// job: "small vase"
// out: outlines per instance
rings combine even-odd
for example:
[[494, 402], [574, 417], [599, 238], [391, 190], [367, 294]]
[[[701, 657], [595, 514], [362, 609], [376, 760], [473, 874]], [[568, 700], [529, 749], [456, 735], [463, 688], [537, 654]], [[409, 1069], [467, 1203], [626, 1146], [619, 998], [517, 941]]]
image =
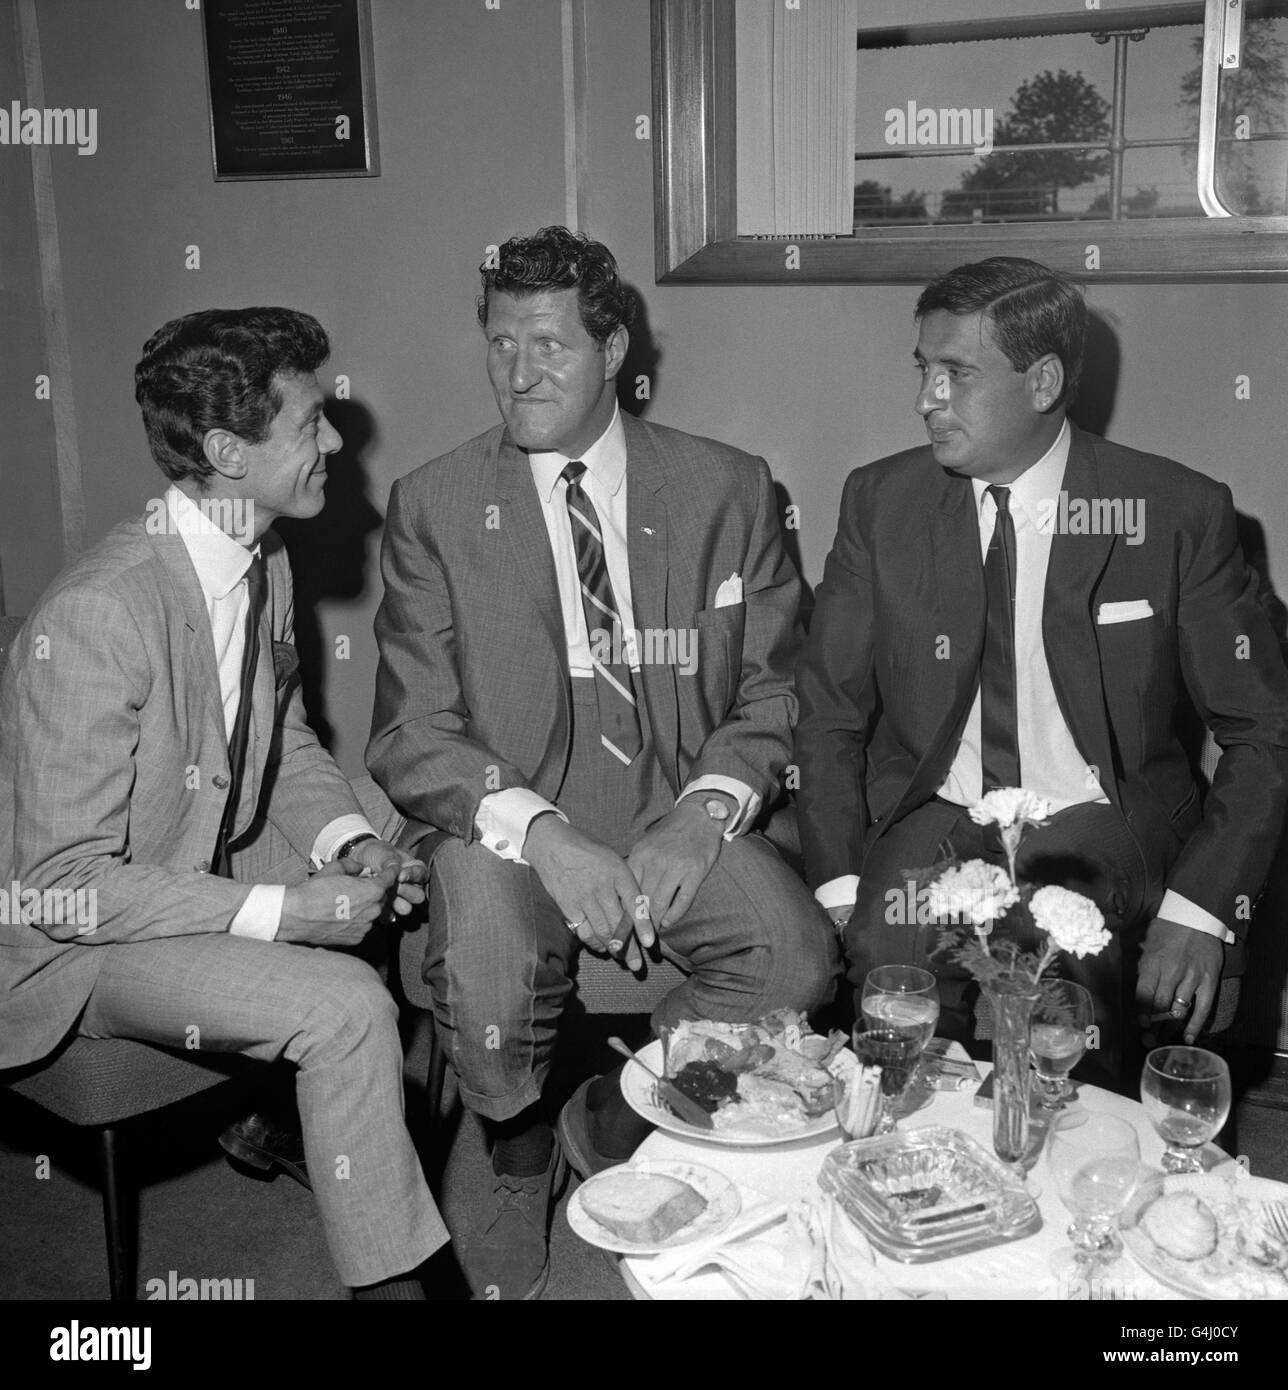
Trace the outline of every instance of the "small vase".
[[1006, 1163], [1019, 1164], [1026, 1155], [1030, 1137], [1030, 1027], [1032, 1013], [1042, 994], [1030, 981], [996, 980], [983, 986], [993, 1011], [993, 1073], [994, 1115], [993, 1134], [995, 1153]]

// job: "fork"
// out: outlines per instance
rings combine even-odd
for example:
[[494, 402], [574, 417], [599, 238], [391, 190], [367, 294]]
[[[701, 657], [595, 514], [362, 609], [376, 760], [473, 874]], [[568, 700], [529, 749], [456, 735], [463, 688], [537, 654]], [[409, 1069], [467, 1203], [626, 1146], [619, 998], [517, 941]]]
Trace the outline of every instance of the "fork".
[[1281, 1241], [1288, 1243], [1288, 1200], [1262, 1203], [1262, 1210], [1273, 1233]]

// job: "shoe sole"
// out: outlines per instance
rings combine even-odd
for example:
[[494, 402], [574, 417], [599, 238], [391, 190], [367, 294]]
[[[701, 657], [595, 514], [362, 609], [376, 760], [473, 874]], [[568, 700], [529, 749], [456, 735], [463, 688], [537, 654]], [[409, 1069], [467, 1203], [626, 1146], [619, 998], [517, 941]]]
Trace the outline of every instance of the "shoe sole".
[[239, 1137], [220, 1135], [219, 1143], [229, 1157], [259, 1172], [272, 1174], [273, 1169], [279, 1169], [310, 1192], [312, 1188], [305, 1168], [295, 1164], [270, 1151], [258, 1147]]

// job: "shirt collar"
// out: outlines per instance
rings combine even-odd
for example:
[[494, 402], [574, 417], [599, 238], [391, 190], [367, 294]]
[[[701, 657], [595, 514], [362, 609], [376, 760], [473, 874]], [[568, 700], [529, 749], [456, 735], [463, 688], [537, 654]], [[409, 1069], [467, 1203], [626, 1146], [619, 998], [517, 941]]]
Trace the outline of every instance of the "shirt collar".
[[[612, 419], [603, 433], [579, 458], [595, 481], [599, 495], [614, 497], [622, 485], [626, 467], [625, 435], [618, 404], [615, 400]], [[554, 452], [531, 452], [529, 458], [533, 478], [543, 502], [550, 503], [562, 470], [571, 460], [570, 456]]]
[[188, 552], [204, 595], [209, 599], [220, 600], [225, 599], [245, 576], [254, 557], [260, 554], [259, 543], [250, 551], [219, 528], [207, 514], [181, 491], [172, 486], [164, 493], [167, 511]]
[[[1066, 416], [1061, 430], [1045, 454], [1008, 485], [1010, 493], [1010, 505], [1013, 512], [1017, 509], [1036, 522], [1040, 503], [1057, 496], [1063, 479], [1071, 443], [1070, 425]], [[982, 521], [984, 501], [989, 483], [974, 477], [972, 481], [977, 509]]]

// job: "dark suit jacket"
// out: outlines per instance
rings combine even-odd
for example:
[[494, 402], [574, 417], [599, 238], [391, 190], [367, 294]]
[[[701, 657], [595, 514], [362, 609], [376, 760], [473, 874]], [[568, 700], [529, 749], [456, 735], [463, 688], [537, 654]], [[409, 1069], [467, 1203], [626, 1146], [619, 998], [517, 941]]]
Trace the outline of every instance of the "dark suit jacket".
[[[17, 1066], [50, 1052], [76, 1023], [111, 945], [164, 936], [225, 932], [249, 893], [248, 885], [208, 873], [228, 792], [228, 749], [210, 624], [198, 579], [179, 534], [152, 534], [140, 518], [123, 523], [62, 573], [37, 604], [13, 647], [0, 689], [0, 886], [93, 890], [97, 925], [87, 933], [81, 924], [0, 924], [0, 1066]], [[334, 817], [362, 810], [347, 783], [306, 723], [298, 683], [294, 677], [290, 566], [280, 539], [270, 529], [261, 543], [269, 583], [253, 695], [253, 730], [234, 836], [241, 836], [264, 813], [294, 850], [307, 857], [319, 831]]]
[[[499, 426], [397, 481], [391, 493], [381, 559], [386, 590], [376, 621], [380, 658], [368, 767], [395, 805], [408, 815], [470, 842], [479, 801], [492, 791], [526, 786], [555, 802], [569, 755], [571, 719], [566, 640], [549, 537], [527, 457]], [[766, 462], [719, 443], [623, 416], [627, 452], [628, 550], [636, 629], [694, 629], [697, 639], [697, 670], [688, 676], [669, 664], [642, 664], [642, 689], [663, 773], [674, 792], [695, 776], [714, 773], [741, 780], [768, 802], [787, 758], [796, 706], [792, 677], [800, 583], [782, 546], [774, 491]], [[744, 602], [715, 608], [717, 588], [735, 572], [743, 581]]]
[[[1053, 534], [1044, 600], [1043, 641], [1055, 691], [1076, 745], [1131, 828], [1156, 891], [1170, 887], [1240, 932], [1247, 927], [1239, 896], [1254, 900], [1264, 880], [1288, 810], [1288, 673], [1237, 543], [1232, 495], [1226, 486], [1172, 461], [1126, 449], [1074, 428], [1063, 487], [1073, 509], [1077, 499], [1134, 498], [1144, 504], [1144, 543], [1132, 546], [1124, 535]], [[796, 740], [802, 844], [812, 886], [862, 870], [865, 849], [907, 812], [933, 798], [948, 772], [976, 689], [986, 610], [977, 518], [970, 481], [947, 474], [925, 446], [856, 469], [845, 484], [837, 536], [826, 566], [798, 683], [802, 709]], [[1198, 785], [1173, 717], [1187, 693], [1224, 750], [1200, 818]], [[1154, 616], [1107, 625], [1096, 623], [1101, 603], [1148, 599]]]

